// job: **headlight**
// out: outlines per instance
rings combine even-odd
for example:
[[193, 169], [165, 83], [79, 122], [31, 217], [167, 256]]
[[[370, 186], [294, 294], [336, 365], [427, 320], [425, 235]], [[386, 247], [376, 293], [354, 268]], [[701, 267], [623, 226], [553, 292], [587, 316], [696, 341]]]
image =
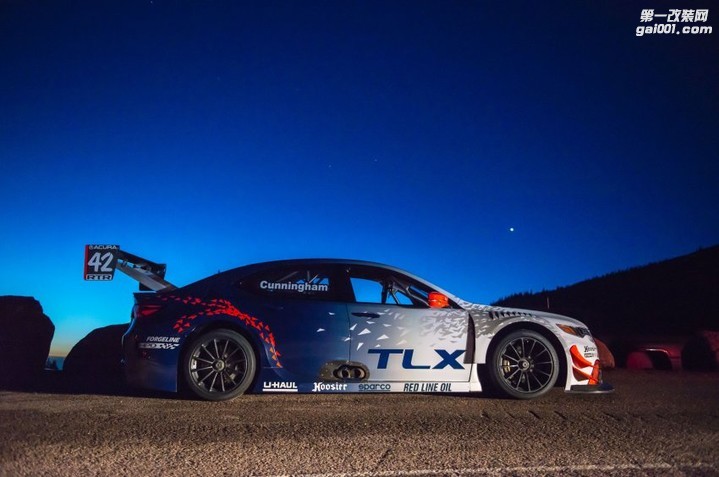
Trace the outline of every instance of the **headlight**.
[[566, 333], [582, 338], [586, 336], [592, 336], [588, 328], [582, 327], [578, 327], [567, 325], [561, 324], [556, 325]]

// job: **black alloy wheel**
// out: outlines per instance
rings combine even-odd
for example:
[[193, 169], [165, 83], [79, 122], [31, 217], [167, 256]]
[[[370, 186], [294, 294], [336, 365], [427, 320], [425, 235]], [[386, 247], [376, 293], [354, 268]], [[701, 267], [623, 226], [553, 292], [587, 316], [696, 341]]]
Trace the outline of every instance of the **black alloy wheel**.
[[559, 361], [556, 351], [548, 339], [535, 331], [527, 330], [518, 330], [504, 337], [493, 349], [491, 360], [488, 364], [490, 377], [494, 386], [494, 390], [505, 396], [520, 399], [530, 399], [538, 397], [549, 391], [556, 383], [559, 372]]
[[238, 333], [230, 330], [214, 330], [200, 336], [191, 344], [183, 358], [183, 366], [185, 382], [190, 391], [199, 398], [216, 401], [228, 400], [246, 392], [252, 383], [257, 368], [255, 355], [251, 345], [247, 339]]

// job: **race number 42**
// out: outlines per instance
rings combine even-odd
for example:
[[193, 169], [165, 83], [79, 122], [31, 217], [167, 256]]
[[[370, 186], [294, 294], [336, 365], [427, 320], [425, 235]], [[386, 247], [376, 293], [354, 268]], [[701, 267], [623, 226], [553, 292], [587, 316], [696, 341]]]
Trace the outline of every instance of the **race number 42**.
[[84, 279], [94, 281], [107, 281], [113, 279], [119, 251], [120, 247], [116, 245], [85, 245], [85, 254]]

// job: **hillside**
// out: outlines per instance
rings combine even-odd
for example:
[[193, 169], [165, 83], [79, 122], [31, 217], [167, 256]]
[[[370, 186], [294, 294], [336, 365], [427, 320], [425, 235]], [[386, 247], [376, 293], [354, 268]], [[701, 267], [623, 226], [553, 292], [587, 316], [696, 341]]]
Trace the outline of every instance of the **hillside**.
[[549, 291], [515, 294], [493, 303], [500, 306], [545, 310], [549, 300], [549, 311], [574, 317], [584, 321], [598, 337], [669, 336], [688, 335], [700, 329], [719, 330], [719, 244], [694, 253], [647, 265], [613, 273]]

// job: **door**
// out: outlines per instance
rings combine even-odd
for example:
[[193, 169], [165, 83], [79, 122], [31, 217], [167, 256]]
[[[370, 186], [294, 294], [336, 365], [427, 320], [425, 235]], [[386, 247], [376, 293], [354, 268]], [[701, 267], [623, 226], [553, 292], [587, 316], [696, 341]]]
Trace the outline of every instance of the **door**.
[[362, 363], [369, 368], [369, 381], [443, 381], [468, 382], [470, 375], [470, 365], [464, 363], [468, 332], [469, 316], [465, 310], [457, 308], [429, 308], [427, 296], [431, 291], [424, 285], [394, 271], [378, 267], [352, 266], [347, 271], [355, 301], [347, 305], [350, 334], [350, 361]]
[[264, 270], [243, 281], [241, 288], [248, 293], [255, 295], [254, 304], [257, 316], [270, 326], [274, 336], [281, 366], [294, 380], [302, 382], [319, 380], [327, 363], [340, 361], [345, 362], [349, 357], [349, 342], [346, 300], [341, 298], [334, 269], [330, 267], [298, 264], [290, 267], [286, 266]]

